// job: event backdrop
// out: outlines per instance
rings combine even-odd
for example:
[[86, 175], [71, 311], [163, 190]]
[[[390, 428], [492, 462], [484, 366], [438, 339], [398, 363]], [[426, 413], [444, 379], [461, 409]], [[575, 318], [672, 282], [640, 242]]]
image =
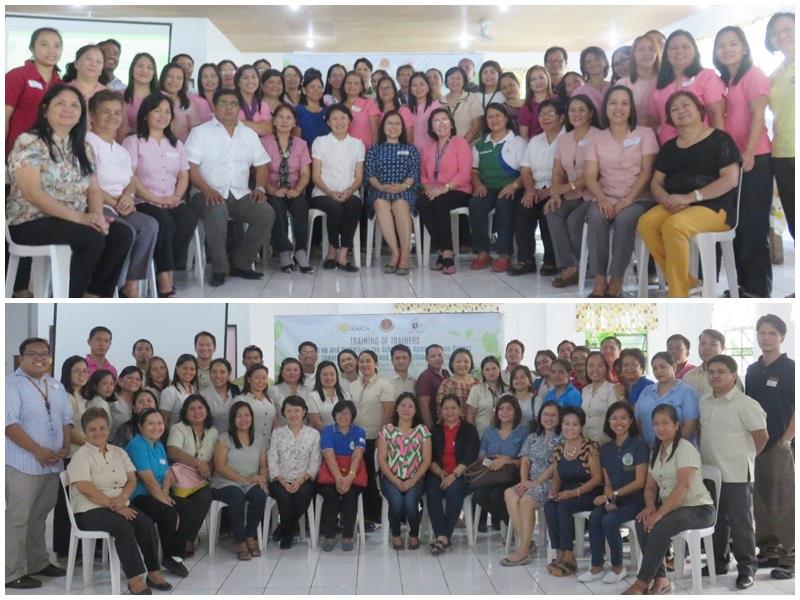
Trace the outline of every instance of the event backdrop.
[[287, 357], [296, 357], [299, 344], [310, 339], [319, 346], [319, 360], [335, 360], [341, 349], [350, 348], [358, 352], [368, 349], [376, 352], [379, 358], [379, 372], [385, 375], [391, 372], [390, 351], [392, 346], [403, 343], [411, 348], [413, 356], [410, 372], [414, 377], [426, 368], [424, 350], [429, 344], [438, 343], [444, 347], [446, 358], [456, 348], [465, 347], [471, 350], [476, 366], [487, 355], [503, 356], [500, 345], [503, 338], [501, 313], [472, 313], [468, 314], [411, 314], [353, 315], [276, 316], [274, 323], [276, 373], [281, 361]]

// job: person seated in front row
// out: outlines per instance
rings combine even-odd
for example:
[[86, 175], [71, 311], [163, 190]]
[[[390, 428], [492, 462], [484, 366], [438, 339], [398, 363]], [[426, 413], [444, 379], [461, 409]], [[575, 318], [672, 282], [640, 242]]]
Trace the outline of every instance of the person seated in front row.
[[[185, 145], [190, 167], [190, 181], [197, 191], [190, 197], [190, 205], [204, 222], [206, 241], [212, 266], [212, 274], [209, 284], [216, 287], [223, 284], [227, 274], [251, 280], [262, 279], [264, 274], [252, 269], [259, 251], [270, 246], [271, 231], [275, 220], [274, 210], [266, 201], [267, 164], [270, 160], [256, 133], [238, 121], [240, 102], [237, 92], [230, 89], [218, 89], [214, 96], [215, 118], [193, 129]], [[248, 227], [229, 263], [226, 247], [228, 222], [229, 218], [246, 223]], [[255, 187], [251, 189], [249, 183], [251, 166], [255, 171]]]

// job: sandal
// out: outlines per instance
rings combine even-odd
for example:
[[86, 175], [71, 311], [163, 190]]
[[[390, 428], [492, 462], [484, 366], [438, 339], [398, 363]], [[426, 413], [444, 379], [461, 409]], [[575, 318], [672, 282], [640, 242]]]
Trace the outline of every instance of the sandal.
[[449, 275], [454, 274], [456, 270], [454, 259], [451, 257], [441, 259], [443, 264], [442, 272]]
[[421, 545], [420, 541], [417, 537], [415, 543], [410, 537], [407, 548], [410, 550], [415, 550], [419, 549]]
[[401, 540], [398, 542], [392, 541], [392, 545], [393, 549], [397, 551], [405, 549], [405, 545], [401, 537]]
[[439, 254], [435, 262], [431, 264], [430, 269], [435, 271], [439, 271], [442, 270], [444, 262], [443, 255]]
[[440, 540], [436, 540], [436, 541], [430, 544], [430, 548], [431, 554], [435, 556], [441, 554], [447, 550], [451, 545], [449, 541], [446, 543]]
[[550, 574], [556, 577], [562, 577], [574, 575], [577, 571], [577, 564], [568, 562], [562, 560], [558, 563], [552, 567], [552, 571], [550, 571]]
[[251, 558], [251, 554], [247, 548], [246, 544], [237, 544], [236, 551], [236, 556], [238, 560], [243, 561], [249, 561]]
[[258, 542], [254, 540], [246, 542], [247, 549], [252, 557], [260, 557], [261, 553]]
[[579, 275], [577, 270], [568, 276], [559, 275], [555, 277], [552, 281], [553, 287], [560, 288], [567, 287], [579, 284]]

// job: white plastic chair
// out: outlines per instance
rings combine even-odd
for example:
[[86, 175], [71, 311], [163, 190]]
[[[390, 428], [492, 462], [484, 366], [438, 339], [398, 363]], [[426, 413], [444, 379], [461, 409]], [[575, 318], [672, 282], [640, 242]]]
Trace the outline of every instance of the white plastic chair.
[[[459, 218], [462, 215], [469, 216], [469, 207], [459, 207], [450, 211], [451, 231], [452, 245], [454, 253], [454, 260], [457, 264], [460, 258]], [[424, 265], [430, 265], [430, 259], [431, 237], [426, 228], [424, 235]], [[491, 238], [493, 228], [493, 219], [495, 211], [494, 209], [488, 214], [488, 229]]]
[[709, 580], [712, 587], [716, 584], [716, 574], [714, 557], [713, 536], [717, 518], [717, 509], [719, 505], [719, 497], [721, 485], [721, 472], [718, 467], [703, 464], [701, 473], [703, 480], [711, 480], [714, 484], [714, 502], [715, 506], [714, 523], [710, 526], [705, 528], [684, 530], [673, 537], [675, 575], [680, 578], [684, 577], [685, 546], [684, 541], [688, 544], [691, 569], [692, 585], [692, 594], [702, 594], [701, 557], [701, 541], [706, 553], [709, 576]]
[[[536, 518], [539, 531], [539, 536], [538, 545], [540, 549], [547, 549], [548, 545], [548, 538], [547, 527], [545, 519], [545, 515], [543, 507], [540, 507], [536, 512]], [[509, 524], [506, 539], [506, 544], [505, 548], [506, 554], [510, 553], [511, 549], [512, 540], [515, 536], [513, 524]]]
[[[372, 266], [373, 252], [372, 240], [374, 239], [374, 255], [378, 261], [381, 255], [382, 243], [382, 233], [380, 228], [376, 223], [376, 216], [368, 219], [367, 232], [366, 266]], [[417, 263], [420, 268], [423, 264], [422, 238], [422, 231], [420, 217], [417, 215], [412, 217], [413, 226], [412, 241], [416, 249]]]
[[70, 245], [46, 245], [38, 246], [17, 244], [11, 238], [7, 222], [5, 228], [5, 237], [8, 244], [9, 258], [6, 279], [6, 298], [12, 297], [20, 258], [27, 257], [32, 258], [31, 277], [32, 291], [35, 298], [46, 298], [52, 294], [52, 298], [69, 298], [70, 268], [72, 253]]
[[[588, 221], [583, 224], [580, 256], [578, 270], [579, 277], [578, 288], [578, 293], [582, 294], [586, 284], [586, 276], [588, 265], [588, 259], [589, 255], [588, 248]], [[641, 290], [642, 278], [646, 287], [648, 276], [646, 262], [643, 267], [641, 262], [638, 269], [639, 284]], [[613, 258], [612, 250], [613, 248], [614, 226], [612, 223], [609, 233], [609, 267]], [[627, 276], [627, 271], [630, 267], [630, 263], [623, 278], [623, 281]], [[638, 244], [639, 237], [637, 232], [636, 236]], [[635, 252], [633, 256], [638, 256]]]
[[[466, 526], [465, 528], [469, 547], [474, 547], [475, 540], [474, 533], [472, 502], [472, 495], [471, 493], [464, 497], [462, 508], [464, 521]], [[432, 524], [428, 515], [427, 504], [428, 500], [427, 495], [423, 495], [423, 518], [426, 518], [429, 535], [431, 540], [435, 539]]]
[[60, 478], [66, 501], [66, 506], [71, 527], [66, 578], [66, 592], [70, 594], [73, 577], [78, 546], [78, 540], [82, 540], [83, 550], [83, 577], [84, 585], [88, 585], [93, 579], [94, 556], [96, 540], [100, 540], [108, 547], [111, 581], [111, 595], [121, 595], [121, 567], [113, 536], [106, 532], [81, 530], [77, 525], [71, 504], [70, 487], [70, 480], [67, 471], [61, 471]]
[[[309, 258], [311, 252], [314, 222], [317, 218], [321, 219], [321, 230], [322, 234], [321, 245], [321, 257], [324, 259], [328, 251], [329, 241], [327, 231], [327, 216], [325, 212], [318, 209], [310, 208], [308, 212], [308, 238], [306, 251]], [[360, 222], [356, 228], [353, 239], [352, 253], [355, 266], [361, 268], [360, 226]], [[369, 238], [367, 243], [369, 244]]]
[[[273, 508], [277, 508], [277, 502], [272, 496], [268, 496], [266, 504], [263, 523], [262, 546], [262, 552], [268, 541], [270, 534], [270, 526], [272, 522], [272, 518]], [[316, 522], [314, 501], [312, 500], [307, 511], [306, 516], [310, 532], [310, 544], [313, 549], [317, 547], [318, 532], [316, 529]], [[301, 524], [300, 531], [300, 539], [305, 541], [305, 533], [304, 528]]]
[[[362, 548], [366, 543], [366, 532], [363, 505], [363, 493], [358, 494], [356, 525], [358, 532], [358, 538]], [[319, 536], [320, 531], [322, 507], [324, 500], [321, 494], [317, 494], [315, 504], [315, 530]]]
[[[213, 500], [210, 506], [208, 515], [209, 519], [208, 535], [209, 539], [209, 556], [213, 558], [217, 541], [219, 538], [220, 518], [221, 510], [229, 505], [219, 500]], [[263, 551], [264, 545], [264, 532], [263, 527], [259, 527], [257, 533], [259, 546]]]
[[[576, 558], [583, 558], [585, 551], [584, 542], [585, 528], [592, 511], [583, 511], [573, 514], [575, 529], [575, 554]], [[622, 524], [621, 528], [627, 528], [630, 542], [630, 552], [631, 560], [636, 573], [638, 571], [640, 560], [640, 554], [635, 526], [635, 521], [631, 520]], [[610, 548], [606, 542], [606, 556], [610, 556]]]

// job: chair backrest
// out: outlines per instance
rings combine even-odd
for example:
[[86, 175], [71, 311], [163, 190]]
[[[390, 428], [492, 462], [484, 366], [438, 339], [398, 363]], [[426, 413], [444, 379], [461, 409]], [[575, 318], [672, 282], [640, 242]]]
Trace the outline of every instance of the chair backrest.
[[12, 239], [11, 239], [9, 227], [7, 221], [5, 223], [5, 236], [6, 242], [10, 245], [14, 245], [14, 243]]
[[740, 203], [742, 188], [743, 170], [740, 164], [739, 167], [739, 173], [737, 189], [736, 208], [736, 214], [735, 223], [732, 229], [736, 230], [738, 226], [739, 221], [740, 209]]
[[73, 510], [71, 505], [70, 486], [70, 480], [68, 472], [65, 470], [60, 473], [60, 480], [64, 493], [66, 506], [71, 526], [75, 532], [76, 531], [80, 530], [76, 523]]
[[702, 467], [702, 476], [703, 480], [710, 480], [714, 485], [714, 490], [713, 497], [715, 509], [714, 526], [716, 525], [717, 516], [719, 504], [719, 500], [721, 484], [721, 472], [719, 468], [713, 465], [703, 464]]

